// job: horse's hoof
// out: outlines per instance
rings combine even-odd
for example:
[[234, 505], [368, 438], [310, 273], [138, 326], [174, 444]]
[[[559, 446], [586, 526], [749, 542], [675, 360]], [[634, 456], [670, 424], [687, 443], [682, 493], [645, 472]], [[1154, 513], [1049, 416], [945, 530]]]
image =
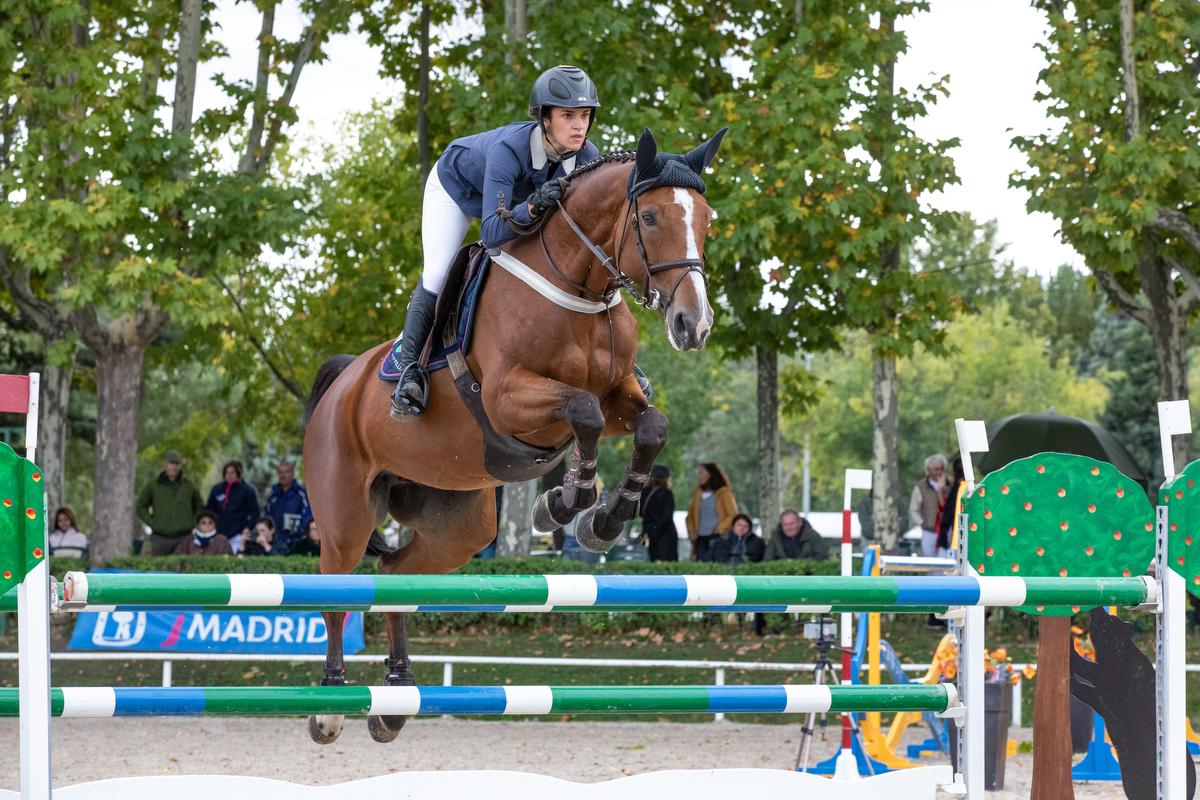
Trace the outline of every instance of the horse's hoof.
[[592, 507], [582, 513], [578, 519], [574, 534], [577, 542], [584, 550], [595, 553], [604, 553], [611, 549], [620, 533], [620, 528], [608, 539], [604, 538], [594, 528], [595, 518], [598, 508]]
[[342, 730], [342, 716], [322, 716], [314, 715], [308, 717], [308, 732], [313, 741], [318, 744], [330, 744], [338, 738]]
[[535, 501], [532, 513], [532, 525], [536, 532], [544, 534], [550, 533], [561, 528], [569, 523], [576, 516], [577, 512], [564, 508], [565, 518], [557, 518], [551, 510], [553, 497], [559, 498], [558, 506], [563, 507], [561, 499], [562, 487], [556, 487], [539, 495]]
[[406, 721], [407, 717], [394, 715], [383, 716], [379, 715], [369, 715], [367, 719], [369, 733], [373, 740], [380, 743], [388, 743], [396, 739]]

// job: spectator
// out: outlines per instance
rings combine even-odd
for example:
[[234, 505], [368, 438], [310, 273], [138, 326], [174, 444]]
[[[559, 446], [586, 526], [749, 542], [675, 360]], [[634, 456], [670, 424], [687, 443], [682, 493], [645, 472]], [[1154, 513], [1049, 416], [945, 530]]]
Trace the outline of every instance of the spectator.
[[180, 555], [232, 555], [233, 549], [228, 538], [217, 532], [217, 516], [212, 511], [205, 509], [197, 516], [195, 525], [190, 536], [183, 537], [178, 543], [174, 553]]
[[762, 538], [752, 532], [753, 523], [749, 516], [739, 512], [733, 518], [730, 528], [712, 542], [709, 552], [709, 560], [713, 562], [736, 565], [753, 562], [759, 562], [763, 560], [765, 548]]
[[88, 537], [79, 531], [77, 520], [72, 510], [65, 506], [58, 509], [55, 514], [55, 525], [48, 538], [48, 547], [50, 556], [74, 557], [87, 558], [89, 553], [89, 542]]
[[937, 546], [939, 551], [948, 555], [957, 545], [957, 516], [961, 509], [961, 497], [966, 488], [965, 474], [961, 456], [955, 456], [952, 461], [953, 467], [953, 476], [950, 482], [945, 506], [939, 522]]
[[716, 534], [731, 528], [733, 518], [737, 511], [737, 505], [732, 488], [726, 475], [715, 463], [705, 462], [698, 468], [698, 482], [689, 505], [686, 522], [688, 535], [692, 544], [693, 560], [702, 561], [710, 560], [707, 553]]
[[136, 501], [136, 513], [139, 520], [151, 528], [150, 545], [150, 555], [159, 556], [173, 553], [181, 540], [189, 536], [199, 513], [204, 506], [200, 493], [194, 484], [182, 474], [181, 455], [173, 449], [164, 455], [164, 468], [158, 476], [143, 487]]
[[249, 532], [261, 516], [257, 493], [253, 486], [243, 481], [243, 464], [237, 460], [231, 460], [224, 465], [222, 471], [224, 481], [213, 486], [205, 506], [216, 514], [217, 522], [217, 531], [227, 537], [235, 552], [239, 551], [245, 534]]
[[929, 557], [945, 556], [945, 551], [939, 551], [938, 544], [940, 519], [946, 507], [950, 483], [946, 479], [946, 458], [939, 454], [928, 457], [925, 461], [926, 476], [913, 488], [909, 506], [910, 523], [921, 528], [922, 555]]
[[765, 561], [793, 559], [823, 560], [829, 557], [828, 546], [824, 539], [798, 511], [789, 508], [783, 511], [772, 536], [766, 544]]
[[278, 482], [271, 487], [266, 504], [265, 515], [273, 520], [275, 529], [274, 546], [275, 554], [284, 554], [288, 552], [292, 543], [304, 537], [305, 530], [312, 516], [306, 489], [302, 484], [295, 480], [295, 465], [289, 461], [282, 461], [277, 466]]
[[241, 554], [251, 556], [267, 556], [276, 554], [276, 548], [275, 541], [277, 537], [277, 532], [274, 521], [269, 517], [263, 517], [255, 523], [254, 528], [243, 536]]
[[320, 556], [320, 536], [318, 526], [315, 520], [310, 520], [305, 530], [304, 536], [294, 541], [287, 554], [289, 555]]
[[639, 513], [643, 521], [643, 533], [646, 537], [650, 560], [656, 562], [675, 562], [679, 560], [678, 549], [678, 533], [674, 521], [675, 499], [671, 489], [671, 469], [666, 465], [655, 464], [651, 469], [649, 478], [640, 498]]

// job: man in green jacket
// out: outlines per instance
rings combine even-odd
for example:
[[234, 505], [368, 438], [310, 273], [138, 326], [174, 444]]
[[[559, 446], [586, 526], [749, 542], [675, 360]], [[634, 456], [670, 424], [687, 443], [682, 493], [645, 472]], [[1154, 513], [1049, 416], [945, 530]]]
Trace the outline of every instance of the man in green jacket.
[[204, 506], [202, 498], [196, 486], [181, 473], [181, 455], [172, 449], [165, 454], [163, 472], [143, 487], [137, 499], [136, 508], [138, 519], [151, 528], [150, 545], [150, 555], [158, 556], [171, 554], [182, 537], [191, 533], [197, 516]]

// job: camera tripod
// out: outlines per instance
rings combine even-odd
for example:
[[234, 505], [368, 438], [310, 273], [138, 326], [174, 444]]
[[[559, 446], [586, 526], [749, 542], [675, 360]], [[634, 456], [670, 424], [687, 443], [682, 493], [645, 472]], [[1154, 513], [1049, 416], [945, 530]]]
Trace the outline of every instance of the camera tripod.
[[[826, 684], [835, 685], [839, 683], [839, 677], [829, 656], [830, 652], [834, 647], [834, 639], [822, 635], [816, 642], [818, 656], [814, 666], [814, 685], [820, 686]], [[816, 711], [812, 711], [807, 714], [801, 730], [801, 738], [795, 765], [795, 771], [808, 772], [811, 745], [815, 732]], [[858, 736], [858, 727], [853, 715], [848, 715], [853, 736]], [[822, 714], [822, 731], [826, 725], [826, 715]]]

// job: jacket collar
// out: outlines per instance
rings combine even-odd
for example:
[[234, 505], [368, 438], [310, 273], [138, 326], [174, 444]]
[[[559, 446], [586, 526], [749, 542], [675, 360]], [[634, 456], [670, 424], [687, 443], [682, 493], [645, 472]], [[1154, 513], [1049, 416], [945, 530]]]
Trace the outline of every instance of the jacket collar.
[[[545, 168], [548, 161], [553, 160], [558, 161], [546, 149], [539, 123], [535, 121], [530, 134], [530, 143], [531, 163], [534, 169], [539, 171]], [[574, 168], [576, 156], [561, 160], [564, 174], [570, 174]]]

